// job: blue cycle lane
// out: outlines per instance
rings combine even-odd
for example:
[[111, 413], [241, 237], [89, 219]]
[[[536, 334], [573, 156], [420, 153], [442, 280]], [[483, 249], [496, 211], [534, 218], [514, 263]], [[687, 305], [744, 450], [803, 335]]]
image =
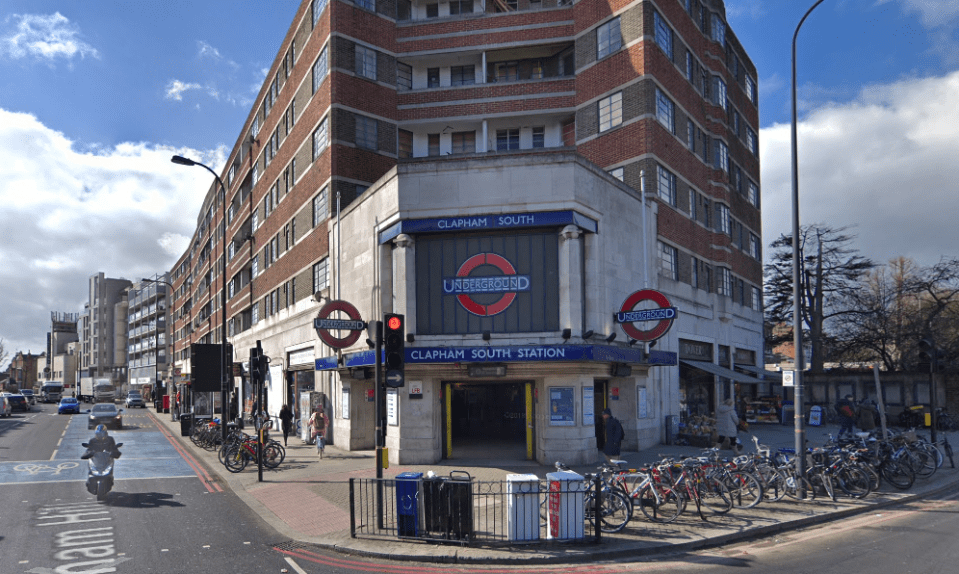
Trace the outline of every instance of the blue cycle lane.
[[[116, 441], [124, 445], [120, 448], [122, 455], [115, 463], [115, 480], [119, 482], [126, 480], [192, 477], [198, 476], [161, 431], [151, 417], [144, 414], [125, 417], [123, 430], [113, 430], [109, 431]], [[0, 484], [13, 484], [86, 481], [88, 462], [80, 458], [85, 450], [81, 445], [92, 437], [93, 431], [87, 429], [87, 416], [73, 416], [69, 422], [61, 443], [52, 460], [16, 461], [0, 462]]]

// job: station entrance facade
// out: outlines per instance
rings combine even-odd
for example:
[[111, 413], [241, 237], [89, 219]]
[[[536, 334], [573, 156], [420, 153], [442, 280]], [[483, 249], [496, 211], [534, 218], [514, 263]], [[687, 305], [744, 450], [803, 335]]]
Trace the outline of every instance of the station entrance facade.
[[534, 439], [533, 408], [533, 381], [466, 381], [446, 381], [442, 382], [443, 412], [443, 459], [492, 458], [508, 460], [532, 460]]

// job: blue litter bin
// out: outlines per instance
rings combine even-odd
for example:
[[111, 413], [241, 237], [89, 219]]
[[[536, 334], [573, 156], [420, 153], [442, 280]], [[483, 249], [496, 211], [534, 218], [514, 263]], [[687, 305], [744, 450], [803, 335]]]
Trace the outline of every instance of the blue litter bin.
[[423, 473], [419, 472], [405, 472], [396, 476], [395, 483], [397, 518], [397, 529], [399, 537], [416, 537], [420, 536], [419, 502]]

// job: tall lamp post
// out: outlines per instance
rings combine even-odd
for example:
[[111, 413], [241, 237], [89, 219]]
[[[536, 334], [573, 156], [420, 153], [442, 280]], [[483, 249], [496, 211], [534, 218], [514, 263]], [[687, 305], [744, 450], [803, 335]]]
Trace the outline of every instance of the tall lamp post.
[[805, 469], [804, 386], [803, 381], [804, 360], [802, 342], [802, 320], [800, 298], [800, 262], [799, 235], [800, 231], [797, 134], [797, 124], [796, 47], [799, 30], [806, 19], [815, 8], [825, 0], [817, 0], [806, 12], [795, 29], [792, 41], [792, 109], [791, 132], [792, 172], [793, 232], [792, 240], [793, 315], [795, 367], [794, 382], [794, 403], [795, 445], [797, 469], [799, 475], [803, 477]]
[[[175, 343], [176, 339], [175, 318], [170, 328], [172, 362], [170, 364], [170, 372], [171, 390], [175, 390], [176, 386], [176, 358]], [[156, 279], [142, 278], [143, 282], [156, 284], [161, 283], [169, 287], [170, 291], [166, 296], [168, 310], [172, 308], [171, 304], [174, 288], [172, 284], [168, 281], [157, 278]], [[159, 316], [158, 318], [158, 326], [155, 332], [155, 338], [157, 351], [156, 368], [156, 375], [154, 383], [155, 390], [159, 379], [159, 343], [158, 339], [159, 331]], [[175, 415], [174, 406], [171, 404], [171, 418]], [[171, 403], [175, 395], [171, 394]]]
[[220, 364], [221, 386], [221, 414], [223, 422], [221, 426], [223, 440], [226, 440], [227, 430], [229, 383], [228, 375], [226, 371], [227, 359], [226, 355], [227, 343], [226, 319], [227, 307], [227, 290], [226, 275], [227, 271], [226, 252], [226, 188], [218, 174], [208, 166], [199, 162], [175, 154], [171, 159], [174, 164], [189, 166], [200, 166], [210, 172], [215, 178], [222, 193], [222, 201], [221, 218], [223, 227], [221, 237], [222, 262], [221, 277], [221, 297], [222, 301], [221, 312], [221, 360]]

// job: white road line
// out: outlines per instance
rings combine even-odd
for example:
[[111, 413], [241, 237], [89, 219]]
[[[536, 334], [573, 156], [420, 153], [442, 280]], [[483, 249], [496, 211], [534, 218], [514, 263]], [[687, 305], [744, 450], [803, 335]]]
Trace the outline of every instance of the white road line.
[[309, 574], [300, 567], [298, 565], [293, 559], [289, 557], [285, 557], [285, 561], [299, 574]]
[[57, 447], [61, 446], [62, 442], [62, 441], [64, 437], [62, 437], [58, 440]]
[[[58, 449], [55, 449], [52, 454], [50, 460], [51, 461], [55, 460], [56, 455], [58, 451]], [[59, 442], [58, 445], [59, 447]]]

